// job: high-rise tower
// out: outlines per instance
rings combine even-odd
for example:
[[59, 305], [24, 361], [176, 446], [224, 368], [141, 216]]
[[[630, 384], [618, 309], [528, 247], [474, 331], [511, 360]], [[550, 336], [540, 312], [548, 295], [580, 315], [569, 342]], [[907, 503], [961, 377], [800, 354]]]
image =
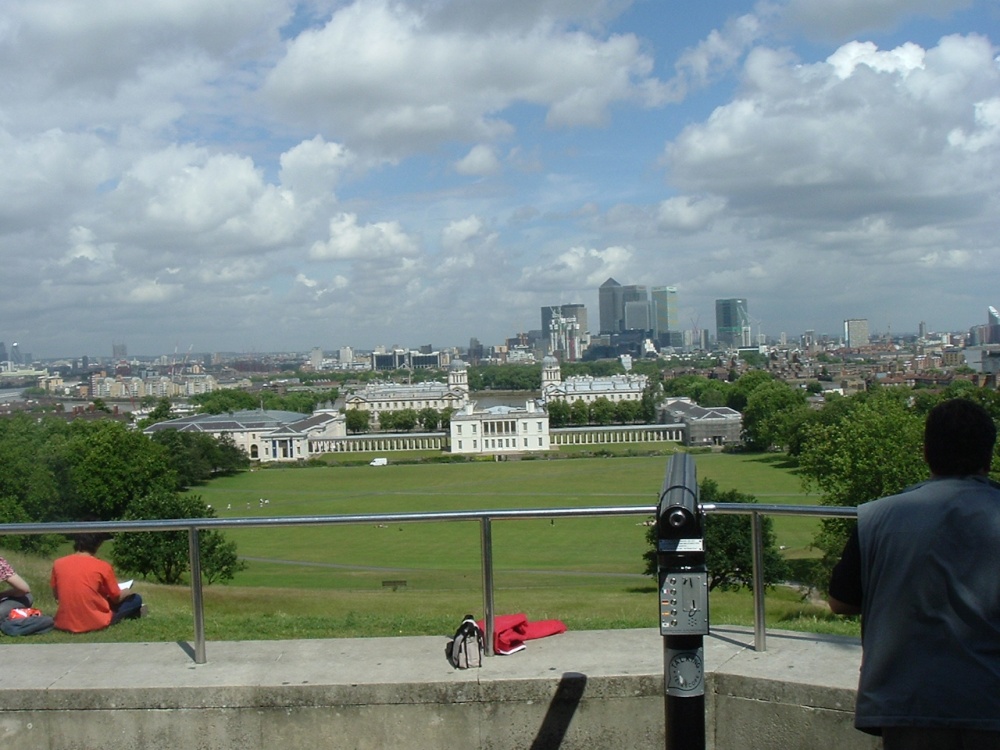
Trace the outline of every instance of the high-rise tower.
[[857, 348], [869, 345], [869, 328], [867, 319], [848, 319], [844, 321], [844, 336], [845, 346], [849, 348]]
[[614, 278], [610, 278], [599, 287], [599, 310], [600, 334], [607, 334], [617, 333], [621, 328], [624, 311], [622, 292], [622, 287]]
[[680, 330], [678, 323], [677, 298], [677, 287], [663, 286], [656, 286], [651, 288], [651, 299], [653, 308], [654, 330], [655, 335], [658, 340], [664, 339], [670, 330]]
[[716, 299], [716, 319], [717, 341], [720, 346], [734, 347], [738, 348], [750, 345], [750, 320], [748, 312], [747, 300], [742, 298]]

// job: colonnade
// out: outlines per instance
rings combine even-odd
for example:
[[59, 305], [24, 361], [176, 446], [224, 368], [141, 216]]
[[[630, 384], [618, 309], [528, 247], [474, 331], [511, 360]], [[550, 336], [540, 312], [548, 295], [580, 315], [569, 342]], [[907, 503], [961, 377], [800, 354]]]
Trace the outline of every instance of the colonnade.
[[448, 442], [446, 434], [383, 434], [373, 433], [336, 438], [316, 439], [310, 440], [309, 450], [312, 455], [327, 453], [354, 452], [386, 452], [420, 450], [444, 450]]
[[[417, 450], [450, 451], [449, 437], [446, 433], [396, 434], [369, 433], [336, 438], [309, 439], [309, 455], [329, 453], [372, 452], [392, 452]], [[681, 425], [645, 425], [619, 426], [552, 429], [549, 434], [551, 447], [556, 448], [561, 445], [589, 445], [667, 442], [684, 442], [685, 428]], [[532, 452], [526, 448], [523, 452]]]
[[567, 445], [589, 445], [656, 442], [684, 442], [684, 426], [674, 425], [638, 425], [636, 426], [616, 426], [554, 429], [549, 432], [552, 446]]

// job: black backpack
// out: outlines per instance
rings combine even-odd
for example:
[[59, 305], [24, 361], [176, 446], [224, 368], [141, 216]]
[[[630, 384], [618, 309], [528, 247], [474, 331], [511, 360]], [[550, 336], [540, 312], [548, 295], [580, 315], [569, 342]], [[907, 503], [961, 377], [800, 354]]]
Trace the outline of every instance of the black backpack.
[[481, 667], [484, 650], [484, 641], [483, 634], [472, 614], [467, 614], [452, 639], [448, 643], [445, 650], [448, 661], [454, 667], [458, 669], [464, 669], [472, 667]]

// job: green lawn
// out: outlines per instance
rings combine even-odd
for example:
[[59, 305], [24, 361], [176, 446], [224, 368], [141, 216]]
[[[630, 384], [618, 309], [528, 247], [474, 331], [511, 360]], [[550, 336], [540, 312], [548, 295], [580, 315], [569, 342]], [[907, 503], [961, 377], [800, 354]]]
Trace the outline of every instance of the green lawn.
[[[249, 565], [231, 585], [206, 588], [206, 632], [209, 639], [448, 633], [465, 612], [482, 612], [479, 524], [472, 522], [261, 528], [228, 531]], [[264, 469], [216, 480], [197, 490], [222, 518], [391, 513], [461, 509], [537, 508], [656, 504], [668, 460], [664, 455], [499, 462], [407, 463], [390, 456], [390, 466], [345, 465], [291, 469]], [[642, 573], [646, 537], [643, 516], [493, 522], [496, 612], [526, 612], [531, 619], [560, 618], [572, 629], [656, 626], [655, 586]], [[813, 504], [816, 498], [803, 494], [799, 479], [773, 455], [700, 454], [695, 459], [699, 479], [712, 477], [722, 488], [755, 494], [762, 503]], [[154, 613], [150, 618], [82, 638], [98, 640], [159, 640], [191, 637], [190, 590], [141, 582], [137, 586]], [[836, 632], [856, 632], [856, 624], [840, 622], [788, 588], [767, 595], [769, 626]], [[751, 598], [745, 593], [712, 595], [712, 623], [749, 624], [753, 622]], [[780, 543], [791, 556], [804, 556], [816, 521], [779, 517], [774, 520]], [[49, 562], [11, 555], [11, 562], [34, 583], [37, 592], [47, 580]], [[42, 591], [39, 604], [46, 611], [55, 610], [50, 595]], [[407, 584], [394, 590], [382, 582], [403, 580]], [[43, 638], [66, 639], [64, 633]]]

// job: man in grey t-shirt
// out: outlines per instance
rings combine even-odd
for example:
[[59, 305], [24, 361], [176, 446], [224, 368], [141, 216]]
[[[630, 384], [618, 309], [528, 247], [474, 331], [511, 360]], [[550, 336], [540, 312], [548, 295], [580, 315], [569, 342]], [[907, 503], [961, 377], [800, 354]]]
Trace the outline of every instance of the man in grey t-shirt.
[[856, 708], [856, 726], [863, 731], [883, 735], [886, 750], [1000, 750], [1000, 574], [994, 561], [1000, 546], [1000, 486], [987, 479], [997, 434], [994, 421], [982, 407], [964, 398], [939, 403], [928, 415], [924, 438], [924, 454], [932, 478], [902, 493], [858, 506], [858, 523], [831, 578], [829, 603], [835, 614], [862, 614], [863, 656]]

